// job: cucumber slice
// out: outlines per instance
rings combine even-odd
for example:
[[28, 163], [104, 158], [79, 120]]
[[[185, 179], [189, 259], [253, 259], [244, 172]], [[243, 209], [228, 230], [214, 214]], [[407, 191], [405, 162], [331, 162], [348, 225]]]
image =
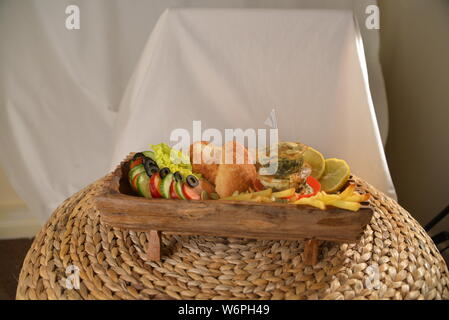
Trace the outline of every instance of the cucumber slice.
[[155, 160], [155, 156], [153, 151], [143, 151], [142, 153], [147, 157], [151, 158], [151, 159]]
[[170, 199], [170, 187], [173, 180], [173, 173], [168, 173], [163, 179], [160, 185], [160, 192], [163, 197], [167, 199]]
[[136, 166], [130, 170], [128, 175], [130, 184], [132, 185], [132, 182], [136, 175], [146, 171], [143, 165], [144, 164], [139, 164], [141, 165]]
[[150, 178], [145, 174], [140, 174], [137, 179], [137, 189], [138, 191], [143, 197], [148, 198], [152, 198], [149, 187], [149, 182]]
[[177, 181], [175, 184], [175, 191], [180, 199], [186, 200], [186, 198], [182, 190], [182, 186], [183, 182], [181, 181]]

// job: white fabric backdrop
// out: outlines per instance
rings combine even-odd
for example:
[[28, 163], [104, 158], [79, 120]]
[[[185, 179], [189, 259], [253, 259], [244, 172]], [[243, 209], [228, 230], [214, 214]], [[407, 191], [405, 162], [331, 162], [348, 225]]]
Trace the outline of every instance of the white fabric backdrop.
[[[89, 1], [25, 0], [21, 1], [3, 0], [0, 4], [0, 160], [14, 188], [27, 203], [35, 214], [44, 221], [61, 201], [109, 170], [114, 147], [113, 133], [121, 99], [128, 81], [156, 21], [166, 7], [206, 7], [343, 8], [353, 8], [363, 26], [366, 5], [376, 1], [312, 1], [308, 0], [264, 1], [237, 0], [233, 1], [208, 0], [194, 1], [155, 0], [151, 1], [138, 0], [134, 1], [106, 0]], [[367, 53], [370, 82], [383, 140], [386, 138], [388, 123], [382, 77], [377, 59], [378, 33], [362, 28]], [[79, 5], [81, 12], [81, 30], [68, 31], [65, 27], [65, 7], [74, 4]]]
[[[112, 168], [131, 151], [147, 149], [150, 143], [169, 142], [172, 132], [180, 127], [191, 133], [187, 146], [193, 142], [193, 121], [201, 119], [202, 131], [211, 128], [219, 129], [224, 140], [225, 129], [267, 128], [264, 121], [275, 107], [281, 141], [301, 141], [322, 151], [326, 157], [346, 158], [353, 172], [394, 196], [394, 190], [386, 162], [369, 91], [365, 85], [362, 70], [363, 61], [359, 61], [356, 29], [351, 11], [335, 10], [271, 10], [249, 9], [175, 9], [164, 13], [154, 29], [120, 107], [115, 129], [116, 137]], [[170, 144], [179, 142], [176, 136]]]

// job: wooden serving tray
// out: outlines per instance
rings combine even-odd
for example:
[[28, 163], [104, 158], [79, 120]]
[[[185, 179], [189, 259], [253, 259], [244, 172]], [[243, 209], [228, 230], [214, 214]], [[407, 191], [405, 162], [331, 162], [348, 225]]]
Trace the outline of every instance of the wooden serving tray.
[[332, 207], [325, 210], [307, 206], [279, 203], [263, 203], [220, 200], [185, 200], [147, 199], [136, 195], [132, 190], [128, 182], [129, 160], [134, 154], [130, 154], [113, 173], [100, 194], [94, 199], [101, 216], [101, 221], [112, 226], [132, 230], [149, 232], [150, 238], [148, 253], [151, 260], [160, 260], [160, 231], [187, 234], [281, 240], [306, 240], [305, 255], [310, 264], [316, 263], [318, 254], [318, 248], [320, 241], [331, 241], [352, 243], [357, 241], [361, 236], [365, 227], [371, 219], [374, 210], [365, 202], [359, 211], [354, 212]]

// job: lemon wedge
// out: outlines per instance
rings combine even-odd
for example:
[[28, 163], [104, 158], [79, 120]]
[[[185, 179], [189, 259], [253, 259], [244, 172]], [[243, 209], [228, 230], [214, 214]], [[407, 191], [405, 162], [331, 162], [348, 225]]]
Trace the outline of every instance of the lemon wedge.
[[350, 169], [348, 164], [342, 159], [331, 158], [325, 160], [325, 166], [324, 171], [319, 181], [321, 184], [321, 190], [330, 193], [335, 192], [339, 190], [345, 185], [348, 180], [350, 176]]
[[320, 179], [323, 174], [325, 170], [325, 161], [323, 156], [320, 152], [316, 150], [311, 147], [307, 147], [309, 148], [304, 152], [303, 157], [304, 161], [310, 165], [312, 169], [312, 171], [311, 175], [316, 179]]

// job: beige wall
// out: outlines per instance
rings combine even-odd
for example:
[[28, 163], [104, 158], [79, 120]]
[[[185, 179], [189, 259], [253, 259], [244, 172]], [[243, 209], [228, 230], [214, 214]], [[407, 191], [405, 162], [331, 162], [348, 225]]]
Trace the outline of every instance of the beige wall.
[[[380, 0], [381, 24], [380, 36], [381, 40], [380, 56], [384, 74], [389, 108], [390, 124], [389, 135], [386, 148], [387, 157], [400, 202], [423, 225], [449, 204], [449, 0]], [[449, 231], [449, 220], [447, 217], [437, 230], [445, 229]]]
[[23, 201], [12, 188], [2, 168], [0, 166], [0, 239], [21, 238], [29, 238], [34, 236], [41, 228], [41, 224], [31, 213]]
[[22, 206], [26, 205], [23, 202], [13, 189], [8, 181], [8, 180], [2, 168], [0, 166], [0, 207]]

